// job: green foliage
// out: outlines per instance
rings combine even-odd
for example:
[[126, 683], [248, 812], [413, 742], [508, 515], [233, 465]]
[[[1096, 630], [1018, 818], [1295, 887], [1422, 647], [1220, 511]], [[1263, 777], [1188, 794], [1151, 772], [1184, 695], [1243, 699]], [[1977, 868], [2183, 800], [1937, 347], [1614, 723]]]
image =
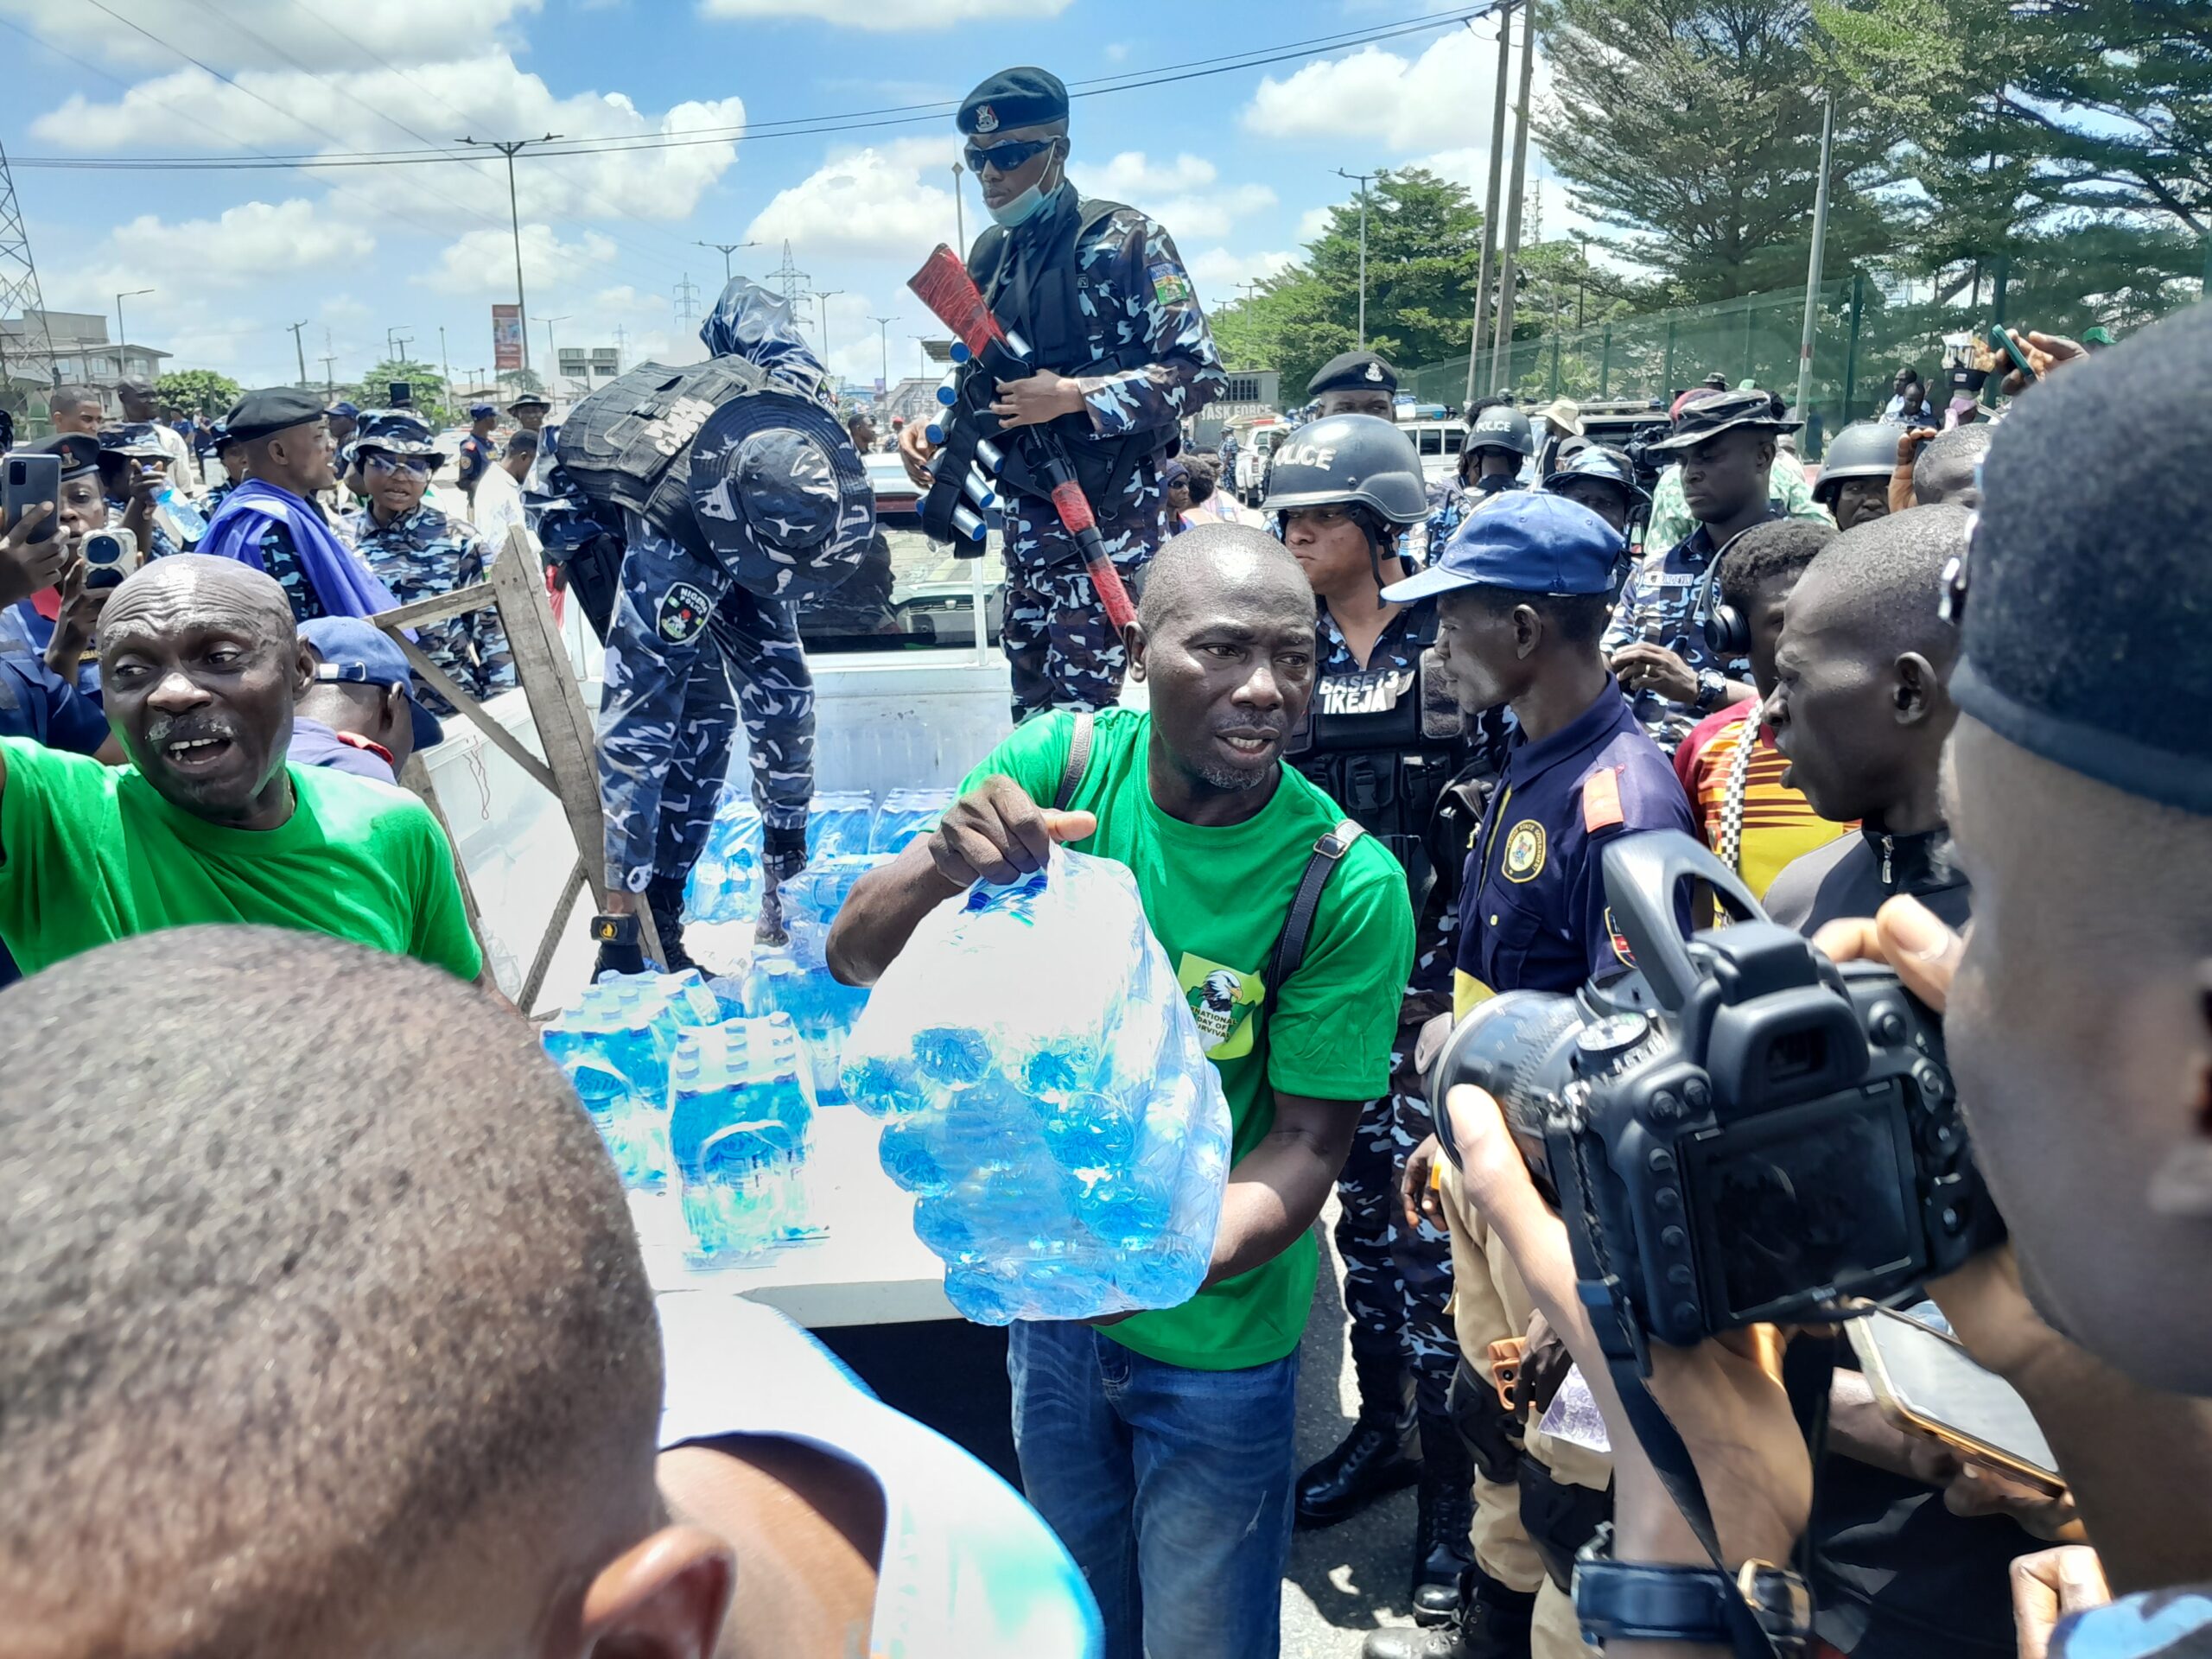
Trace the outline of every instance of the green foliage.
[[499, 371], [496, 379], [513, 396], [529, 394], [544, 396], [546, 390], [543, 381], [534, 371], [527, 367]]
[[446, 403], [447, 387], [435, 366], [404, 359], [389, 359], [374, 365], [363, 376], [360, 396], [354, 400], [365, 410], [390, 407], [390, 384], [404, 379], [412, 388], [414, 412], [435, 428], [452, 423], [455, 416]]
[[[1556, 171], [1573, 186], [1575, 208], [1609, 228], [1599, 245], [1659, 276], [1673, 304], [1697, 303], [1786, 287], [1804, 276], [1818, 176], [1823, 108], [1810, 14], [1805, 0], [1553, 0], [1542, 46], [1554, 73], [1553, 98], [1539, 111], [1535, 133]], [[1832, 266], [1891, 247], [1894, 233], [1879, 191], [1890, 181], [1893, 118], [1839, 79], [1827, 256]]]
[[228, 377], [210, 370], [184, 370], [162, 374], [155, 388], [158, 403], [174, 407], [188, 416], [203, 414], [218, 420], [238, 400], [242, 390], [238, 383]]

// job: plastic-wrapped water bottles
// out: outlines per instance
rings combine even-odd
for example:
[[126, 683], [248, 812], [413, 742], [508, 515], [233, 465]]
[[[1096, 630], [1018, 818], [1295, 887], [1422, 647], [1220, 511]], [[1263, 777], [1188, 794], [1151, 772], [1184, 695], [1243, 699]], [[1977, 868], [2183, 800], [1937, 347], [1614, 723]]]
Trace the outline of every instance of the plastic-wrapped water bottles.
[[934, 830], [954, 796], [950, 789], [925, 790], [898, 789], [887, 794], [876, 818], [869, 849], [874, 852], [895, 854], [904, 849], [911, 841]]
[[671, 1062], [668, 1134], [689, 1241], [686, 1257], [696, 1266], [725, 1265], [810, 1234], [802, 1169], [814, 1115], [811, 1079], [791, 1021], [779, 1014], [690, 1030], [683, 1035]]
[[818, 793], [811, 802], [807, 829], [809, 860], [868, 853], [874, 817], [873, 796], [863, 791]]
[[727, 785], [701, 855], [687, 886], [683, 916], [686, 921], [728, 922], [747, 919], [757, 913], [761, 893], [762, 822], [747, 791], [741, 785]]
[[807, 1058], [816, 1099], [825, 1103], [845, 1098], [841, 1070], [845, 1043], [869, 995], [865, 988], [847, 987], [836, 981], [817, 957], [810, 958], [795, 951], [757, 951], [746, 989], [747, 1007], [754, 1014], [779, 1014], [790, 1019]]
[[1077, 1319], [1181, 1303], [1197, 1291], [1209, 1262], [1230, 1161], [1230, 1121], [1219, 1082], [1172, 969], [1146, 923], [1132, 875], [1118, 863], [1056, 849], [1046, 870], [1007, 887], [982, 886], [927, 916], [874, 989], [845, 1049], [844, 1085], [863, 1109], [887, 1118], [879, 1157], [891, 1179], [917, 1196], [917, 1236], [946, 1263], [946, 1294], [967, 1318], [996, 1325], [1018, 1318]]
[[652, 1086], [656, 1073], [664, 1076], [667, 1035], [639, 1002], [610, 986], [594, 986], [575, 1008], [564, 1012], [546, 1027], [543, 1039], [550, 1056], [563, 1068], [599, 1131], [627, 1188], [658, 1192], [666, 1182], [669, 1163], [662, 1092]]

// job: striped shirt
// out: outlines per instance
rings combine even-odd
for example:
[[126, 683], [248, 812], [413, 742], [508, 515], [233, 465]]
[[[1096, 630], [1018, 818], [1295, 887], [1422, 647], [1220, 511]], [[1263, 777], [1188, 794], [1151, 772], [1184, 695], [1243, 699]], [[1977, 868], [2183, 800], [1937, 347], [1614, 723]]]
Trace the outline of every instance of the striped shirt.
[[[1773, 745], [1771, 732], [1762, 724], [1744, 781], [1734, 865], [1754, 895], [1762, 899], [1781, 870], [1793, 861], [1851, 832], [1854, 826], [1819, 818], [1802, 793], [1780, 781], [1787, 763]], [[1675, 772], [1688, 792], [1706, 843], [1726, 858], [1728, 799], [1738, 754], [1754, 704], [1740, 703], [1710, 715], [1692, 729], [1673, 756]]]

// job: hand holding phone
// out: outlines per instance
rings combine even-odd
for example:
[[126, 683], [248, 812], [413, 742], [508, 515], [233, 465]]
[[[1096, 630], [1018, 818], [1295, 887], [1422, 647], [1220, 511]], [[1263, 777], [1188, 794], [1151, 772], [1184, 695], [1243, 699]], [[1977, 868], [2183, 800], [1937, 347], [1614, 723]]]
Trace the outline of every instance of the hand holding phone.
[[53, 586], [60, 580], [70, 556], [67, 540], [59, 534], [58, 506], [60, 457], [53, 455], [9, 455], [5, 461], [4, 534], [0, 534], [0, 604], [11, 604]]

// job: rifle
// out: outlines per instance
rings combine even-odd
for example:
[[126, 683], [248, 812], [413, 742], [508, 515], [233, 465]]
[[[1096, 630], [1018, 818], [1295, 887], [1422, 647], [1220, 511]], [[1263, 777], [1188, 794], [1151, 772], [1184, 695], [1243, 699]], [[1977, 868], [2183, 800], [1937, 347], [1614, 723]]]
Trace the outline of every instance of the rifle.
[[1135, 618], [1135, 607], [1096, 528], [1095, 516], [1058, 435], [1043, 426], [1002, 427], [990, 409], [997, 382], [1026, 379], [1036, 372], [1027, 343], [998, 322], [960, 257], [941, 244], [908, 285], [928, 308], [954, 333], [956, 362], [975, 364], [961, 385], [939, 389], [947, 410], [930, 435], [944, 447], [932, 466], [933, 482], [919, 509], [925, 530], [943, 539], [969, 543], [977, 553], [987, 526], [977, 511], [988, 512], [1003, 493], [1047, 499], [1079, 550], [1110, 623], [1118, 632]]

